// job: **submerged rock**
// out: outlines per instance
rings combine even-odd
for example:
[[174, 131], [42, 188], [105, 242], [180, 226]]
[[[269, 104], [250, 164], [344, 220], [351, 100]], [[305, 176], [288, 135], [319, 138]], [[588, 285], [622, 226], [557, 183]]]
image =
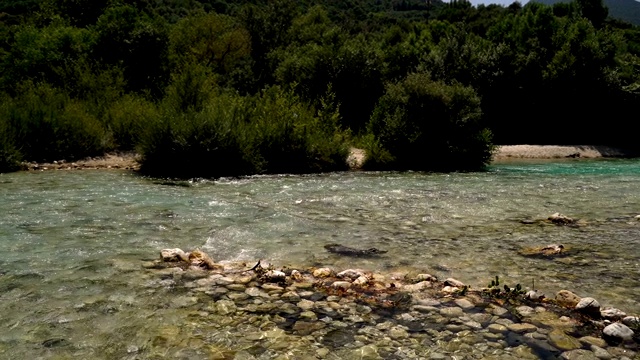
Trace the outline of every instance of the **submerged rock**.
[[374, 256], [386, 253], [386, 250], [380, 250], [376, 248], [362, 249], [357, 249], [337, 244], [328, 244], [323, 247], [329, 252], [341, 255], [359, 257], [363, 257]]
[[222, 266], [215, 264], [213, 260], [209, 256], [209, 255], [199, 250], [194, 250], [189, 254], [188, 259], [191, 264], [192, 265], [208, 269], [222, 268]]
[[557, 212], [548, 217], [548, 220], [555, 224], [560, 225], [568, 225], [576, 223], [576, 220], [560, 213]]

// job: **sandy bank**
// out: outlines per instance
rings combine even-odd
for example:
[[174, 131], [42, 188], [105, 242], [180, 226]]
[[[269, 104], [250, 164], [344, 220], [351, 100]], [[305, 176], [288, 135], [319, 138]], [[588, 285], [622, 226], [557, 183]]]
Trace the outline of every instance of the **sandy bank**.
[[140, 166], [138, 162], [138, 155], [134, 153], [113, 153], [98, 157], [92, 157], [71, 162], [69, 162], [62, 160], [49, 163], [25, 163], [27, 170], [32, 171], [57, 170], [68, 170], [91, 169], [115, 169], [138, 170]]
[[507, 161], [511, 159], [550, 159], [573, 158], [593, 158], [616, 157], [628, 157], [630, 154], [620, 149], [605, 146], [583, 145], [566, 146], [550, 145], [506, 145], [498, 147], [493, 159], [494, 162]]

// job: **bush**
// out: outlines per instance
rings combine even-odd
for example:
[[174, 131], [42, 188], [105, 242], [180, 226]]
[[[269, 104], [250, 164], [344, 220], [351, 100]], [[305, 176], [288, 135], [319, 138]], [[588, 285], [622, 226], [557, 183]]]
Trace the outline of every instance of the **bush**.
[[105, 135], [103, 127], [97, 119], [86, 110], [85, 104], [71, 99], [64, 93], [45, 85], [34, 86], [31, 82], [21, 86], [20, 96], [7, 102], [6, 117], [14, 135], [14, 143], [19, 145], [25, 159], [31, 161], [50, 161], [62, 159], [71, 160], [88, 156], [102, 154], [105, 148]]
[[234, 94], [220, 94], [211, 98], [201, 111], [177, 112], [170, 107], [165, 108], [163, 118], [146, 134], [142, 144], [142, 171], [150, 175], [177, 177], [181, 178], [235, 176], [265, 173], [307, 173], [345, 169], [347, 150], [337, 124], [336, 112], [326, 111], [332, 108], [326, 103], [319, 113], [291, 93], [273, 87], [254, 97], [244, 97]]
[[13, 137], [3, 115], [4, 115], [2, 111], [0, 111], [0, 173], [15, 171], [20, 169], [22, 157], [19, 151], [15, 147], [13, 141]]
[[367, 143], [368, 157], [365, 167], [370, 169], [431, 170], [473, 170], [483, 168], [490, 160], [493, 149], [490, 131], [484, 128], [480, 122], [481, 114], [479, 98], [473, 89], [458, 84], [450, 85], [432, 80], [428, 74], [419, 73], [410, 75], [402, 81], [388, 86], [386, 94], [381, 98], [373, 114], [368, 129], [372, 136]]
[[106, 112], [104, 122], [106, 127], [109, 131], [110, 139], [110, 148], [125, 151], [130, 151], [136, 149], [142, 138], [142, 134], [158, 120], [159, 116], [159, 112], [156, 105], [140, 97], [127, 95], [119, 99], [110, 106]]

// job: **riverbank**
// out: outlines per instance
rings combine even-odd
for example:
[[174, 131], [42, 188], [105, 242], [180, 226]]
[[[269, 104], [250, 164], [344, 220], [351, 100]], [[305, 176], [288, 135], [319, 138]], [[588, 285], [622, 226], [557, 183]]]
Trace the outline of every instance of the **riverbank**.
[[584, 145], [563, 146], [555, 145], [504, 145], [498, 146], [493, 158], [493, 162], [502, 162], [517, 159], [554, 159], [587, 158], [591, 159], [598, 158], [625, 158], [633, 155], [621, 149], [606, 146]]
[[[633, 156], [621, 149], [605, 146], [583, 145], [568, 146], [548, 145], [504, 145], [498, 146], [492, 160], [495, 163], [508, 162], [514, 160], [543, 159], [561, 159], [582, 158], [586, 159], [605, 158], [621, 158]], [[139, 154], [131, 152], [127, 153], [111, 153], [103, 156], [90, 158], [69, 162], [63, 160], [50, 163], [41, 163], [29, 162], [24, 164], [26, 170], [33, 171], [56, 170], [108, 169], [121, 169], [138, 171], [140, 167]], [[363, 149], [351, 148], [347, 163], [351, 170], [361, 170], [366, 159], [366, 154]]]

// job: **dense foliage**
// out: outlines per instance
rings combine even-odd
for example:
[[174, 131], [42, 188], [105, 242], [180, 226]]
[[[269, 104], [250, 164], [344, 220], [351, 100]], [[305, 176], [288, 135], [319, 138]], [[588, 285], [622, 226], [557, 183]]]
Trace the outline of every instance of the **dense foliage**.
[[258, 173], [306, 173], [343, 169], [349, 146], [364, 146], [369, 156], [368, 169], [464, 170], [482, 168], [489, 160], [494, 143], [580, 144], [585, 143], [638, 148], [632, 132], [632, 114], [640, 95], [640, 28], [609, 18], [601, 0], [583, 0], [550, 6], [535, 3], [473, 7], [467, 0], [440, 1], [398, 0], [327, 1], [261, 0], [14, 0], [0, 2], [0, 172], [18, 169], [21, 161], [69, 160], [116, 151], [140, 151], [143, 171], [150, 174], [176, 177], [244, 175]]

